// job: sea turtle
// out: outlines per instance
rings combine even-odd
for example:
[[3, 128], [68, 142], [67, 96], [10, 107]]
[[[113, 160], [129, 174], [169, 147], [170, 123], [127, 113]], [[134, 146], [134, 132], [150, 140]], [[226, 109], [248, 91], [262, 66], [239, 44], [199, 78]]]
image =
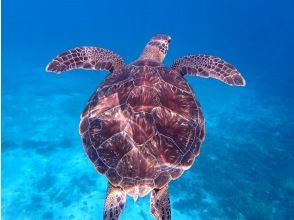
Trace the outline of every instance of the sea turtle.
[[171, 37], [163, 34], [159, 34], [152, 37], [137, 60], [126, 65], [121, 57], [109, 50], [95, 47], [80, 47], [66, 51], [58, 56], [49, 63], [45, 70], [58, 73], [74, 69], [107, 70], [111, 72], [90, 98], [81, 116], [79, 130], [85, 151], [98, 172], [106, 176], [108, 180], [108, 190], [105, 203], [104, 214], [104, 220], [117, 220], [124, 207], [127, 195], [132, 196], [135, 200], [146, 195], [151, 192], [150, 207], [151, 214], [158, 219], [171, 220], [171, 215], [168, 188], [168, 183], [180, 177], [184, 171], [191, 167], [195, 158], [198, 154], [205, 135], [204, 120], [200, 105], [184, 76], [189, 75], [214, 78], [232, 86], [245, 86], [245, 81], [238, 71], [232, 65], [217, 57], [206, 55], [192, 55], [182, 57], [174, 61], [171, 67], [165, 67], [162, 62], [166, 55]]

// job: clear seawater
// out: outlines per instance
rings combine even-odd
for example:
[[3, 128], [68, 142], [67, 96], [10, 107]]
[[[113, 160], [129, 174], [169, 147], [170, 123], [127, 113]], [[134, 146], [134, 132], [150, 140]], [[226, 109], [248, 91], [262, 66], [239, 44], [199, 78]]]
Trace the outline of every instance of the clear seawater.
[[[45, 67], [52, 58], [61, 52], [74, 47], [85, 45], [107, 48], [117, 52], [129, 62], [137, 58], [149, 38], [156, 33], [165, 33], [172, 36], [172, 42], [164, 63], [169, 66], [175, 58], [185, 55], [202, 53], [216, 55], [234, 64], [247, 80], [247, 86], [241, 88], [227, 86], [216, 80], [191, 77], [186, 77], [200, 101], [206, 120], [206, 137], [199, 156], [191, 169], [179, 179], [170, 184], [172, 220], [229, 219], [294, 219], [294, 115], [294, 73], [293, 69], [294, 33], [293, 1], [235, 1], [231, 0], [217, 1], [153, 1], [45, 0], [2, 0], [2, 9], [2, 219], [7, 220], [54, 219], [102, 219], [103, 206], [107, 184], [106, 178], [97, 173], [84, 152], [78, 132], [79, 117], [90, 95], [106, 76], [107, 72], [75, 71], [57, 75], [44, 72]], [[139, 199], [136, 203], [129, 197], [121, 219], [153, 219], [149, 213], [149, 197]]]

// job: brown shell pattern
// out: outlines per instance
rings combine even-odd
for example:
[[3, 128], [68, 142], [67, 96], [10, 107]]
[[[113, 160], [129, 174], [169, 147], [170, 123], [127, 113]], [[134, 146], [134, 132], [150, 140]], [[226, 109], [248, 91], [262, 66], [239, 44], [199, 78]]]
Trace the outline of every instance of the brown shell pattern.
[[191, 89], [186, 82], [184, 78], [177, 73], [164, 67], [140, 66], [128, 65], [122, 72], [112, 73], [97, 90], [90, 99], [81, 117], [80, 132], [86, 152], [98, 171], [106, 176], [113, 185], [127, 189], [137, 185], [153, 188], [163, 188], [170, 180], [175, 179], [182, 175], [183, 171], [191, 167], [195, 157], [199, 154], [200, 145], [204, 138], [204, 121], [200, 107]]

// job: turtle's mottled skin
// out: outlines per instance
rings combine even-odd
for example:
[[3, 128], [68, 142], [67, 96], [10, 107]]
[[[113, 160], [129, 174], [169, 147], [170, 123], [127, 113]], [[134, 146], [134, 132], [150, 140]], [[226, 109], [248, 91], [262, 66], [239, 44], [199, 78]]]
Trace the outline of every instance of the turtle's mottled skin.
[[231, 65], [217, 57], [205, 55], [194, 55], [183, 57], [175, 61], [170, 68], [165, 67], [162, 62], [166, 54], [171, 37], [164, 35], [155, 35], [148, 43], [140, 57], [127, 66], [119, 56], [108, 50], [92, 47], [81, 47], [70, 50], [56, 57], [47, 67], [47, 71], [59, 72], [79, 68], [88, 69], [107, 70], [111, 73], [94, 93], [88, 102], [81, 116], [80, 131], [84, 147], [96, 170], [107, 177], [109, 181], [109, 186], [105, 206], [104, 220], [117, 220], [124, 206], [126, 194], [132, 196], [135, 200], [140, 196], [144, 196], [151, 192], [151, 213], [158, 219], [171, 219], [168, 191], [167, 187], [169, 182], [180, 177], [184, 171], [191, 167], [195, 158], [199, 153], [200, 147], [205, 135], [204, 120], [200, 106], [191, 88], [183, 76], [187, 74], [218, 79], [230, 85], [245, 86], [245, 81], [237, 70]]

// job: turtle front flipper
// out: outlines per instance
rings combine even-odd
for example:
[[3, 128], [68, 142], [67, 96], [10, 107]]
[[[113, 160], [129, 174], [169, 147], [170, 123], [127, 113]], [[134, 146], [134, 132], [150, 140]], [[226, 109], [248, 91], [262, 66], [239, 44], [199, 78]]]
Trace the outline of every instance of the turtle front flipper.
[[234, 66], [225, 61], [220, 58], [214, 56], [204, 55], [195, 55], [185, 56], [174, 61], [171, 67], [174, 70], [184, 75], [186, 74], [208, 78], [214, 78], [219, 80], [229, 85], [234, 86], [245, 86], [246, 83], [244, 79]]
[[151, 214], [158, 220], [169, 220], [171, 219], [170, 202], [168, 190], [168, 188], [166, 185], [164, 188], [160, 189], [154, 189], [151, 193], [150, 204]]
[[124, 207], [126, 200], [126, 194], [121, 188], [115, 187], [109, 183], [108, 184], [108, 189], [104, 207], [104, 220], [117, 220]]
[[75, 69], [80, 69], [101, 70], [108, 70], [111, 72], [124, 66], [124, 62], [122, 58], [113, 52], [102, 48], [90, 47], [79, 47], [72, 49], [62, 53], [52, 60], [46, 67], [46, 71], [59, 73]]

